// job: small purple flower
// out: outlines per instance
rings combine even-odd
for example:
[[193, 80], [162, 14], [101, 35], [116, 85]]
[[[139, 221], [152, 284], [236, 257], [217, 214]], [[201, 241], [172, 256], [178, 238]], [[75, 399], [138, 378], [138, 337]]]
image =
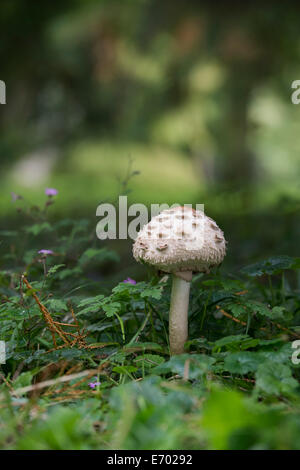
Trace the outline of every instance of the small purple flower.
[[58, 194], [58, 190], [54, 188], [46, 188], [45, 190], [45, 194], [49, 197], [56, 196]]
[[97, 382], [91, 382], [87, 385], [91, 386], [89, 387], [93, 389], [96, 388], [96, 387], [101, 385], [101, 382], [99, 381], [95, 381]]
[[49, 255], [53, 255], [54, 253], [52, 250], [42, 249], [37, 252], [40, 254]]
[[131, 277], [129, 277], [122, 282], [127, 283], [134, 285], [136, 284], [136, 281], [135, 280], [130, 278]]

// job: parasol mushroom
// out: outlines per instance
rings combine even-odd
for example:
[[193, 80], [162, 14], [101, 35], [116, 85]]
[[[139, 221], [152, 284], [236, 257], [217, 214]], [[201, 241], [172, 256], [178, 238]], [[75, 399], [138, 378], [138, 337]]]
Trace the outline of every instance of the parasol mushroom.
[[214, 220], [206, 216], [204, 212], [186, 207], [181, 206], [163, 211], [142, 228], [137, 237], [133, 246], [133, 255], [136, 260], [153, 266], [159, 270], [172, 274], [172, 286], [169, 319], [169, 338], [171, 355], [184, 353], [184, 345], [188, 337], [188, 312], [190, 285], [194, 271], [209, 273], [212, 267], [220, 264], [225, 256], [226, 244], [223, 233]]

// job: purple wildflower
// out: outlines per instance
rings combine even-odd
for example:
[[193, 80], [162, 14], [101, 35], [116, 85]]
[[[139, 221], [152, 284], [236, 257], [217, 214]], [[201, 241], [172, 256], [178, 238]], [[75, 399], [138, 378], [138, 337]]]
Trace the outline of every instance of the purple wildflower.
[[136, 284], [136, 281], [133, 279], [129, 277], [122, 282], [127, 283], [134, 285]]
[[42, 249], [37, 252], [40, 254], [49, 255], [53, 255], [54, 253], [52, 250]]
[[93, 389], [96, 387], [101, 385], [101, 382], [99, 381], [95, 381], [97, 382], [91, 382], [87, 385], [91, 386], [89, 387]]
[[58, 194], [58, 190], [54, 188], [46, 188], [45, 190], [45, 194], [49, 197], [56, 196]]

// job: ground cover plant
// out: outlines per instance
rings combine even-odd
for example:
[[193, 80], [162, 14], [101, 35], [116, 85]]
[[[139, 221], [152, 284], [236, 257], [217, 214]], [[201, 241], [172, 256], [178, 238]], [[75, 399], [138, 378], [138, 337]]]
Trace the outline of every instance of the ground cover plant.
[[0, 448], [6, 449], [296, 449], [300, 447], [300, 410], [299, 369], [296, 340], [300, 340], [300, 259], [283, 255], [270, 257], [231, 272], [220, 268], [208, 276], [201, 273], [193, 277], [189, 310], [189, 337], [184, 354], [170, 357], [168, 339], [168, 311], [170, 300], [171, 279], [150, 272], [140, 281], [128, 277], [109, 288], [96, 276], [100, 266], [104, 272], [120, 262], [119, 255], [95, 238], [93, 224], [87, 220], [62, 219], [50, 222], [48, 215], [57, 193], [47, 189], [43, 207], [29, 205], [17, 195], [12, 196], [23, 221], [18, 230], [2, 230], [0, 285], [0, 339], [6, 342], [6, 363], [0, 366]]

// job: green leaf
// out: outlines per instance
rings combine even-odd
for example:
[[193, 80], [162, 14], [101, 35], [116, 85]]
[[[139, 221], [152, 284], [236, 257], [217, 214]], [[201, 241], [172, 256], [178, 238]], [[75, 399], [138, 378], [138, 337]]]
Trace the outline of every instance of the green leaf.
[[208, 399], [204, 404], [203, 411], [203, 417], [201, 421], [201, 426], [207, 433], [210, 443], [210, 448], [218, 450], [225, 450], [230, 449], [230, 438], [233, 432], [238, 432], [243, 433], [244, 429], [249, 429], [249, 427], [257, 423], [259, 419], [259, 413], [253, 413], [241, 393], [231, 390], [222, 390], [214, 389], [211, 393]]
[[285, 320], [289, 319], [290, 320], [292, 319], [292, 315], [291, 313], [286, 311], [285, 307], [281, 306], [276, 306], [272, 308], [272, 310], [270, 316], [271, 319]]
[[162, 294], [162, 286], [152, 286], [144, 289], [141, 293], [141, 297], [144, 298], [153, 298], [157, 300], [158, 300], [161, 298]]
[[225, 357], [224, 365], [224, 369], [231, 373], [244, 375], [250, 372], [255, 372], [258, 368], [261, 362], [261, 358], [257, 352], [244, 351], [240, 352], [229, 354]]
[[298, 382], [292, 377], [292, 373], [290, 368], [286, 365], [270, 361], [266, 361], [259, 366], [256, 375], [256, 386], [257, 390], [262, 391], [270, 395], [288, 395], [293, 393], [298, 386]]
[[226, 304], [226, 307], [237, 317], [250, 313], [253, 314], [259, 314], [263, 316], [272, 317], [272, 311], [267, 306], [260, 302], [255, 300], [242, 300], [244, 301], [239, 300], [238, 302], [233, 302]]
[[135, 362], [137, 366], [142, 367], [143, 365], [143, 363], [145, 367], [150, 368], [157, 366], [165, 362], [165, 360], [162, 356], [153, 354], [145, 354], [142, 356], [140, 356], [134, 359], [134, 363]]
[[201, 377], [209, 371], [216, 360], [209, 356], [202, 354], [188, 355], [190, 354], [183, 354], [174, 356], [168, 361], [154, 368], [152, 371], [157, 374], [165, 374], [170, 372], [178, 374], [183, 377], [186, 371], [189, 379], [197, 379]]
[[246, 306], [243, 304], [239, 303], [230, 303], [226, 304], [227, 309], [228, 309], [232, 312], [234, 316], [238, 317], [246, 313], [247, 313]]
[[65, 302], [59, 299], [50, 298], [46, 303], [47, 308], [56, 313], [58, 312], [67, 311], [68, 311], [68, 307]]
[[266, 260], [256, 263], [252, 264], [241, 269], [241, 272], [251, 277], [261, 276], [265, 274], [271, 275], [278, 274], [287, 269], [299, 269], [300, 262], [300, 258], [294, 258], [287, 256], [284, 255], [280, 256], [271, 257]]
[[268, 318], [271, 314], [272, 313], [270, 309], [262, 303], [257, 301], [251, 301], [251, 300], [245, 302], [245, 306], [248, 308], [251, 313], [259, 314], [263, 316], [268, 316]]
[[293, 350], [290, 342], [287, 342], [277, 349], [273, 345], [271, 350], [260, 350], [259, 353], [262, 359], [262, 361], [269, 360], [273, 361], [274, 363], [278, 363], [287, 364], [291, 359], [292, 352]]
[[252, 338], [248, 335], [232, 335], [220, 339], [214, 342], [213, 351], [215, 351], [224, 346], [227, 348], [225, 349], [234, 350], [241, 349], [243, 350], [248, 349], [254, 347], [258, 344], [259, 344], [260, 340]]
[[81, 301], [80, 302], [78, 305], [79, 308], [89, 306], [94, 304], [101, 305], [101, 302], [104, 297], [104, 295], [100, 294], [100, 295], [92, 297], [90, 297]]
[[49, 223], [47, 222], [42, 222], [44, 223], [35, 224], [29, 227], [25, 227], [25, 231], [28, 233], [32, 234], [35, 236], [36, 236], [43, 232], [49, 232], [53, 230], [53, 229]]
[[100, 310], [102, 307], [102, 302], [104, 298], [104, 297], [101, 293], [100, 295], [93, 297], [88, 298], [83, 300], [78, 304], [78, 308], [84, 307], [83, 309], [78, 312], [77, 316], [82, 315], [86, 313], [96, 312]]
[[104, 311], [107, 317], [111, 317], [120, 311], [121, 305], [119, 302], [111, 302], [107, 304], [103, 304], [102, 302], [102, 308]]
[[61, 268], [65, 266], [65, 264], [57, 264], [59, 265], [55, 265], [51, 267], [48, 271], [47, 275], [50, 276], [54, 274]]
[[122, 365], [120, 366], [116, 366], [111, 370], [114, 372], [116, 372], [120, 374], [132, 373], [137, 371], [137, 368], [133, 366], [129, 365], [126, 366]]
[[14, 389], [24, 387], [31, 385], [34, 375], [36, 375], [39, 369], [33, 369], [33, 370], [21, 373], [13, 383]]

